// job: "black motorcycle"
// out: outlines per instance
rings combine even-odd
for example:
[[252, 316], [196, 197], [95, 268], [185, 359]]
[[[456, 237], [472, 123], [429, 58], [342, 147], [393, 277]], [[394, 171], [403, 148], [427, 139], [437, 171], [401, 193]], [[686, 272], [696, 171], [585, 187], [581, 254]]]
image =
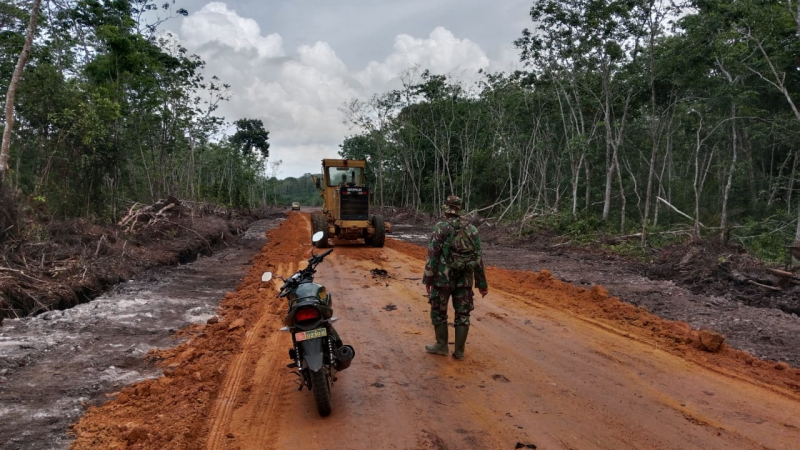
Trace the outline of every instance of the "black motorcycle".
[[[280, 330], [292, 333], [292, 347], [289, 351], [289, 357], [294, 361], [286, 366], [299, 369], [295, 373], [298, 377], [299, 391], [305, 386], [313, 392], [320, 416], [328, 416], [331, 411], [331, 386], [336, 379], [336, 373], [349, 367], [355, 354], [352, 346], [343, 344], [332, 324], [339, 319], [333, 317], [332, 298], [324, 286], [313, 282], [316, 267], [333, 249], [315, 256], [313, 249], [307, 267], [286, 278], [277, 277], [284, 281], [277, 298], [288, 298], [288, 311], [283, 320], [285, 326]], [[272, 272], [265, 272], [262, 276], [262, 281], [266, 282], [272, 280]], [[315, 242], [323, 237], [323, 232], [318, 232], [311, 239]]]

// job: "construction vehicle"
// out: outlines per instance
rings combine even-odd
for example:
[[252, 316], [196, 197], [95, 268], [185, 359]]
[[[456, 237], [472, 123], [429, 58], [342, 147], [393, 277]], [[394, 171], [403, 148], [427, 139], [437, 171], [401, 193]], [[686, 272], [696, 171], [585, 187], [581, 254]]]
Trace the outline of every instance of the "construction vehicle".
[[312, 234], [322, 230], [324, 237], [313, 244], [319, 248], [327, 247], [329, 238], [348, 240], [364, 239], [365, 244], [377, 247], [384, 247], [385, 234], [391, 232], [391, 225], [380, 215], [369, 215], [370, 193], [366, 181], [366, 160], [322, 159], [322, 177], [312, 176], [323, 202], [323, 210], [311, 215]]

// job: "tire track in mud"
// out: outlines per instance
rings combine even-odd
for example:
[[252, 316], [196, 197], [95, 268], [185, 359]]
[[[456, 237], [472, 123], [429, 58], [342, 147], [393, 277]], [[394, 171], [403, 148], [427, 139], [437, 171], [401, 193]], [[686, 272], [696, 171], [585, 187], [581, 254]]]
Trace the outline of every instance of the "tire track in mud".
[[[242, 352], [235, 357], [210, 417], [209, 434], [205, 445], [206, 450], [217, 450], [231, 448], [251, 448], [250, 443], [255, 443], [255, 448], [263, 448], [263, 442], [269, 442], [279, 431], [279, 423], [270, 420], [286, 400], [288, 389], [283, 375], [287, 368], [281, 357], [286, 355], [280, 342], [286, 337], [277, 331], [277, 325], [283, 312], [283, 301], [275, 298], [282, 282], [276, 278], [259, 290], [268, 307], [264, 309], [256, 324], [248, 333]], [[303, 219], [291, 233], [280, 240], [276, 248], [270, 250], [270, 259], [274, 261], [273, 276], [289, 276], [300, 268], [303, 262], [291, 262], [310, 248], [307, 229], [310, 221], [305, 215], [293, 215], [294, 222], [299, 216]]]
[[[242, 397], [244, 385], [248, 385], [247, 394], [253, 389], [253, 349], [260, 343], [265, 340], [269, 328], [266, 324], [276, 317], [265, 308], [258, 321], [247, 333], [243, 346], [244, 351], [235, 356], [232, 361], [223, 385], [215, 401], [210, 415], [211, 421], [206, 450], [214, 450], [227, 448], [230, 432], [228, 426], [237, 406], [247, 401]], [[275, 366], [266, 379], [271, 380], [270, 387], [277, 385], [280, 379], [277, 375], [278, 370]], [[295, 269], [292, 265], [280, 264], [277, 269], [281, 273], [292, 273]], [[274, 344], [274, 339], [267, 339], [266, 345], [261, 347], [267, 348], [274, 347], [268, 344]], [[271, 412], [271, 408], [264, 408], [267, 414]], [[263, 418], [264, 414], [259, 414]], [[259, 393], [258, 389], [255, 394]]]
[[[265, 442], [278, 431], [275, 423], [270, 423], [269, 419], [285, 396], [280, 387], [286, 381], [280, 376], [286, 365], [278, 363], [280, 337], [275, 325], [280, 315], [280, 301], [274, 297], [280, 288], [280, 280], [276, 278], [259, 290], [270, 308], [265, 308], [254, 327], [249, 331], [241, 353], [235, 357], [210, 417], [210, 430], [205, 450], [227, 449], [232, 445], [242, 446], [241, 442]], [[301, 263], [288, 262], [282, 258], [291, 258], [301, 253], [308, 233], [303, 229], [309, 225], [308, 218], [303, 215], [303, 222], [298, 231], [291, 233], [291, 239], [281, 239], [271, 256], [277, 260], [273, 271], [275, 276], [289, 276], [299, 269]], [[245, 423], [253, 425], [245, 429], [231, 427], [236, 423]], [[242, 386], [246, 386], [244, 397]]]

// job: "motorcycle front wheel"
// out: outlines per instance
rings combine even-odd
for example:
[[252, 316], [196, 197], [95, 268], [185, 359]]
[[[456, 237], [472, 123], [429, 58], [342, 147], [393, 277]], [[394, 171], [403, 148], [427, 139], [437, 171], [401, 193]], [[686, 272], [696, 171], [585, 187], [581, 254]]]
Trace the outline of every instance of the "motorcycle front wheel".
[[331, 412], [331, 389], [329, 371], [328, 367], [323, 367], [318, 371], [310, 373], [312, 389], [319, 414], [324, 417], [329, 415]]

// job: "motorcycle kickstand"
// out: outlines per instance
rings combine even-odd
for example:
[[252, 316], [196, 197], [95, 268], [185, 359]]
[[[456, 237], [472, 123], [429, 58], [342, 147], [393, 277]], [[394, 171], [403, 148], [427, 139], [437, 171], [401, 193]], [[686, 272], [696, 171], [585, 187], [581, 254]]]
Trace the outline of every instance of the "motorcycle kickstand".
[[302, 374], [298, 371], [293, 371], [290, 373], [292, 373], [298, 376], [298, 379], [293, 380], [299, 385], [298, 391], [302, 391], [303, 388], [305, 384], [303, 378]]

